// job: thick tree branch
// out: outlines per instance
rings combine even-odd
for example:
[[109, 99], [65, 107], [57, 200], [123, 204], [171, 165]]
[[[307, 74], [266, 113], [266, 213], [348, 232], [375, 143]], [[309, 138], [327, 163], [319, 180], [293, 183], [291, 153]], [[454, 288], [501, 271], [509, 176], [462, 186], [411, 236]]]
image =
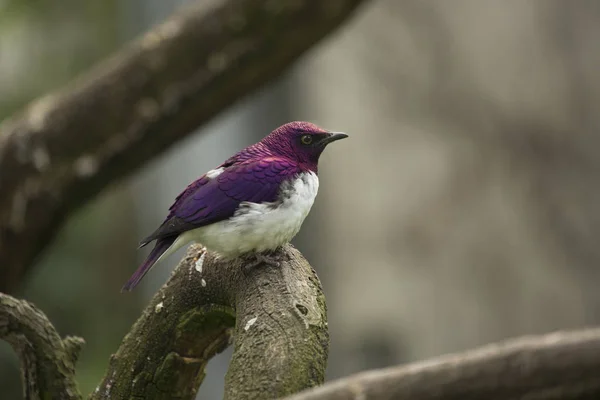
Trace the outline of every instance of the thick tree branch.
[[457, 400], [474, 399], [499, 400], [520, 399], [543, 400], [569, 400], [600, 399], [600, 329], [591, 329], [584, 331], [525, 337], [498, 344], [489, 345], [479, 349], [414, 364], [358, 374], [287, 398], [289, 400], [403, 399], [420, 400]]
[[227, 347], [232, 337], [235, 337], [235, 349], [226, 378], [226, 399], [261, 399], [282, 397], [322, 383], [324, 379], [329, 340], [327, 328], [325, 299], [317, 275], [299, 252], [289, 245], [280, 252], [281, 267], [260, 266], [247, 270], [238, 262], [225, 262], [204, 251], [202, 247], [193, 245], [168, 282], [155, 296], [111, 360], [103, 381], [92, 395], [92, 399], [125, 398], [155, 399], [164, 398], [193, 399], [204, 377], [204, 369], [210, 358]]
[[278, 76], [312, 46], [343, 22], [365, 0], [301, 0], [290, 2], [262, 0], [229, 0], [208, 2], [200, 1], [177, 14], [63, 90], [34, 102], [21, 114], [0, 125], [0, 292], [13, 290], [26, 270], [50, 239], [65, 216], [109, 184], [152, 158], [236, 101]]
[[[210, 358], [225, 348], [235, 335], [236, 347], [226, 379], [226, 399], [279, 398], [322, 383], [327, 359], [328, 339], [325, 301], [318, 278], [310, 266], [290, 244], [281, 251], [282, 264], [280, 268], [261, 266], [247, 270], [240, 263], [218, 260], [198, 246], [192, 246], [170, 279], [154, 298], [113, 357], [103, 381], [92, 395], [92, 399], [128, 398], [153, 399], [174, 398], [192, 400], [204, 377], [204, 369]], [[561, 332], [547, 335], [526, 337], [486, 346], [480, 349], [409, 365], [362, 373], [287, 397], [291, 400], [394, 399], [434, 400], [497, 399], [573, 400], [600, 398], [600, 328], [574, 332]], [[43, 314], [30, 304], [0, 293], [0, 337], [10, 342], [21, 357], [27, 399], [40, 399], [49, 394], [54, 398], [80, 399], [74, 378], [74, 366], [82, 341], [75, 338], [61, 339]]]
[[24, 395], [27, 400], [56, 399], [75, 400], [81, 398], [75, 379], [75, 365], [80, 350], [84, 343], [82, 339], [74, 337], [68, 337], [62, 339], [44, 314], [38, 309], [28, 302], [15, 299], [10, 296], [0, 293], [0, 339], [7, 341], [18, 354], [20, 361]]

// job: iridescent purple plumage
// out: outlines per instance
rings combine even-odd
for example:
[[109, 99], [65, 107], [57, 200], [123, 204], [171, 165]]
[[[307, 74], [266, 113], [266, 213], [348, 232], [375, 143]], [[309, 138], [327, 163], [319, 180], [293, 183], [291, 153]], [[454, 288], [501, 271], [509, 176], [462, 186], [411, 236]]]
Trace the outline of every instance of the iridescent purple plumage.
[[[290, 240], [295, 235], [314, 200], [318, 186], [317, 172], [319, 156], [327, 144], [347, 135], [330, 133], [312, 124], [305, 122], [293, 122], [280, 127], [259, 142], [241, 151], [216, 168], [189, 185], [175, 200], [166, 219], [156, 231], [141, 242], [141, 248], [155, 239], [156, 243], [151, 253], [126, 284], [123, 290], [131, 290], [160, 258], [169, 254], [190, 240], [201, 239], [203, 245], [225, 256], [236, 256], [247, 252], [270, 249]], [[288, 217], [294, 221], [287, 221]]]

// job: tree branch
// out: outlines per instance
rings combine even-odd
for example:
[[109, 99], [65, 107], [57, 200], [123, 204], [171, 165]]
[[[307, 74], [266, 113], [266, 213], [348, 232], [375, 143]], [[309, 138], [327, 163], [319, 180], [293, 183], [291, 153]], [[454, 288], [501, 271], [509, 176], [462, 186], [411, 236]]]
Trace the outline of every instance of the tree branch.
[[303, 0], [291, 2], [276, 2], [265, 0], [226, 0], [207, 6], [205, 1], [199, 1], [174, 16], [63, 90], [35, 101], [22, 114], [4, 122], [0, 127], [0, 278], [0, 292], [13, 290], [34, 259], [46, 245], [66, 216], [105, 187], [157, 155], [232, 104], [278, 76], [312, 46], [342, 23], [365, 0]]
[[10, 296], [0, 293], [0, 338], [8, 342], [18, 354], [21, 364], [21, 368], [24, 396], [27, 400], [56, 399], [74, 400], [82, 398], [75, 380], [75, 365], [80, 351], [84, 343], [83, 339], [75, 337], [67, 337], [63, 340], [45, 315], [33, 305], [25, 301], [18, 300]]
[[287, 398], [286, 400], [392, 399], [433, 400], [497, 399], [568, 400], [599, 399], [600, 392], [600, 328], [575, 332], [562, 332], [539, 336], [531, 336], [491, 345], [475, 350], [418, 363], [357, 374]]
[[325, 299], [317, 275], [301, 254], [289, 244], [279, 254], [282, 260], [280, 269], [262, 265], [247, 271], [239, 261], [227, 262], [217, 259], [198, 245], [192, 245], [165, 286], [158, 292], [112, 358], [104, 378], [90, 399], [127, 398], [153, 399], [164, 398], [193, 399], [204, 377], [204, 369], [210, 358], [227, 347], [232, 337], [235, 337], [235, 349], [226, 378], [226, 399], [257, 399], [281, 397], [322, 383], [324, 379], [329, 340], [327, 328]]

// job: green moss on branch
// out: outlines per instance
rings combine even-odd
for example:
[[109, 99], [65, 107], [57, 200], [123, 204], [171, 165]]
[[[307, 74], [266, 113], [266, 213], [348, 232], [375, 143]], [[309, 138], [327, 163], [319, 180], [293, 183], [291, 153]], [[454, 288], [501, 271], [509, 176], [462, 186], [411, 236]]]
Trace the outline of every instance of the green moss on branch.
[[223, 350], [235, 339], [235, 350], [226, 379], [226, 399], [258, 399], [279, 397], [321, 384], [324, 380], [329, 341], [324, 295], [315, 272], [298, 251], [289, 245], [280, 250], [281, 267], [259, 266], [248, 271], [238, 262], [225, 262], [208, 253], [204, 255], [202, 268], [196, 268], [196, 263], [205, 251], [201, 246], [192, 246], [167, 283], [154, 297], [112, 358], [103, 381], [92, 395], [92, 399], [126, 398], [155, 399], [194, 399], [205, 374], [204, 370], [210, 358]]

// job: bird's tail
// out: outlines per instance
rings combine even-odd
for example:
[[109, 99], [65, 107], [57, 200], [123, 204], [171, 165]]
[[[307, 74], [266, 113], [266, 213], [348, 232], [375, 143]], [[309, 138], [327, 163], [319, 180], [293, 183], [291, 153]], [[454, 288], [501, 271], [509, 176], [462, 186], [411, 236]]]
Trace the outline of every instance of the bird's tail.
[[176, 240], [177, 236], [173, 236], [169, 237], [163, 238], [157, 240], [155, 246], [144, 262], [134, 273], [123, 287], [121, 292], [131, 291], [142, 279], [158, 260], [171, 246]]

